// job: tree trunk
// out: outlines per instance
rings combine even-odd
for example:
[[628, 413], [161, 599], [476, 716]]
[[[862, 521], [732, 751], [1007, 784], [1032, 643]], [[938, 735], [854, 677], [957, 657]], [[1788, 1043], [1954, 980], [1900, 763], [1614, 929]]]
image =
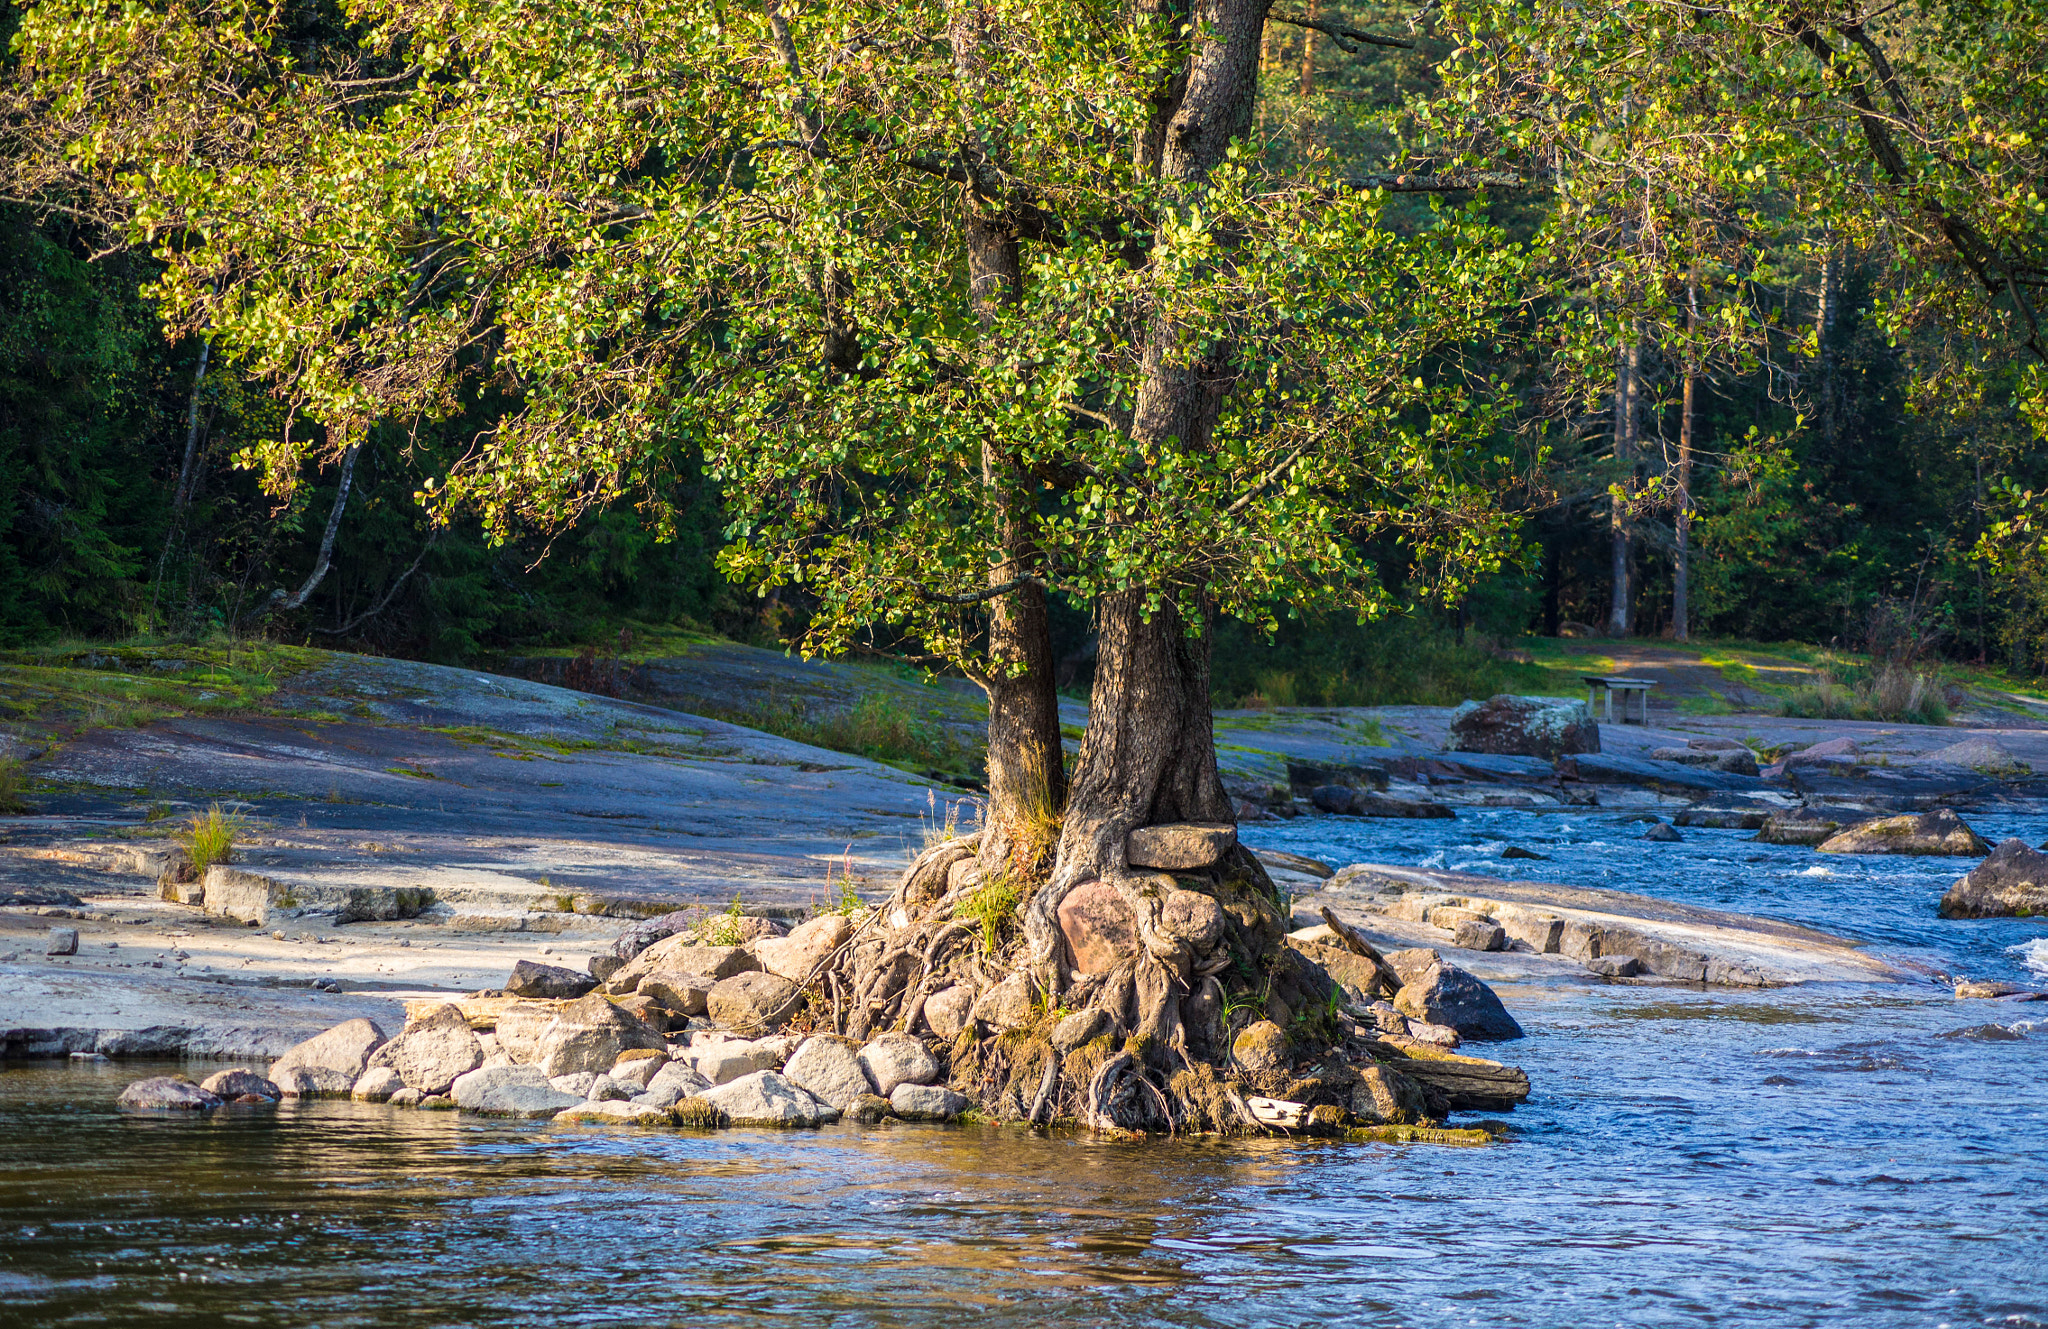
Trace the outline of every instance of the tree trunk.
[[1619, 493], [1610, 499], [1610, 564], [1611, 592], [1608, 635], [1616, 638], [1628, 636], [1632, 609], [1631, 547], [1625, 496], [1633, 487], [1639, 405], [1640, 335], [1636, 335], [1619, 358], [1614, 399], [1614, 433], [1616, 458], [1620, 465]]
[[[1315, 39], [1317, 35], [1314, 29], [1303, 27], [1302, 32], [1302, 47], [1299, 67], [1297, 93], [1304, 100], [1312, 95], [1315, 75]], [[1308, 0], [1304, 7], [1305, 16], [1313, 20], [1318, 12], [1315, 0]]]
[[[1684, 364], [1678, 461], [1677, 509], [1674, 526], [1675, 546], [1673, 593], [1673, 624], [1674, 640], [1681, 643], [1689, 640], [1689, 543], [1691, 523], [1691, 482], [1693, 454], [1694, 397], [1696, 374], [1694, 351], [1688, 343]], [[1696, 285], [1688, 279], [1687, 329], [1689, 338], [1696, 328], [1697, 306]]]

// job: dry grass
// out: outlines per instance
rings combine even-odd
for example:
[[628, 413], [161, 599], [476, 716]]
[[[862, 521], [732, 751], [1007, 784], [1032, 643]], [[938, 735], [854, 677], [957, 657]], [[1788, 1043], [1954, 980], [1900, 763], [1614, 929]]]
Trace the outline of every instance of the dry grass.
[[1780, 704], [1783, 715], [1813, 718], [1895, 721], [1931, 725], [1947, 725], [1950, 715], [1943, 682], [1935, 672], [1887, 662], [1872, 671], [1852, 669], [1820, 668], [1811, 685], [1794, 689]]
[[193, 873], [202, 877], [210, 866], [233, 861], [236, 841], [247, 827], [239, 816], [224, 811], [219, 804], [213, 804], [205, 814], [194, 815], [185, 831], [176, 838], [186, 849]]
[[14, 759], [0, 760], [0, 815], [25, 815], [34, 809], [21, 796], [24, 783], [22, 762]]

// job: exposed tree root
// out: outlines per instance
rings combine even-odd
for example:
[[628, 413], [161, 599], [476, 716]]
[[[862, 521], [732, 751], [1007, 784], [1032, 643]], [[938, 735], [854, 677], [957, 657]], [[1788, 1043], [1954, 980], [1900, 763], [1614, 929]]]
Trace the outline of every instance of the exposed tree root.
[[[951, 1084], [993, 1119], [1047, 1125], [1061, 1120], [1112, 1133], [1265, 1133], [1247, 1098], [1270, 1097], [1309, 1105], [1308, 1128], [1333, 1134], [1353, 1125], [1428, 1124], [1440, 1115], [1417, 1085], [1373, 1060], [1371, 1047], [1343, 1015], [1343, 994], [1321, 967], [1284, 943], [1287, 925], [1269, 878], [1242, 848], [1208, 869], [1178, 873], [1118, 871], [1101, 875], [1136, 919], [1137, 949], [1103, 975], [1074, 974], [1056, 933], [1060, 891], [1049, 881], [1027, 889], [981, 859], [977, 835], [928, 848], [906, 870], [892, 894], [803, 984], [809, 1024], [860, 1040], [895, 1030], [921, 1036], [943, 1060]], [[1034, 935], [1033, 917], [1052, 920], [1053, 936]]]

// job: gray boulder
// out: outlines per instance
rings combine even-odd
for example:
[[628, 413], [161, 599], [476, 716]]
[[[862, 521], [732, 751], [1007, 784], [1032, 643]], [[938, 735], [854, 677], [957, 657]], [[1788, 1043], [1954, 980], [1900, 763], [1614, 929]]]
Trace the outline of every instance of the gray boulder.
[[684, 1016], [700, 1016], [706, 1014], [709, 994], [716, 980], [701, 975], [662, 970], [640, 977], [636, 990], [637, 995], [649, 997], [663, 1008]]
[[396, 1071], [387, 1066], [373, 1066], [365, 1071], [353, 1087], [350, 1097], [356, 1101], [374, 1103], [388, 1102], [406, 1087]]
[[849, 1039], [832, 1035], [814, 1035], [804, 1040], [790, 1056], [783, 1072], [785, 1078], [822, 1101], [844, 1111], [858, 1098], [875, 1092], [864, 1066], [860, 1046]]
[[593, 1100], [565, 1109], [554, 1116], [553, 1121], [559, 1124], [667, 1126], [675, 1123], [667, 1107], [627, 1100], [607, 1100]]
[[561, 1007], [537, 1041], [535, 1063], [546, 1078], [582, 1072], [607, 1073], [618, 1060], [620, 1054], [633, 1047], [665, 1051], [667, 1043], [659, 1032], [606, 1000], [602, 995], [593, 993]]
[[624, 1054], [608, 1073], [609, 1077], [620, 1082], [632, 1084], [636, 1090], [643, 1089], [661, 1069], [670, 1064], [667, 1057], [659, 1052], [647, 1056], [643, 1050], [632, 1050]]
[[119, 1097], [118, 1106], [124, 1109], [189, 1111], [210, 1110], [223, 1106], [225, 1101], [221, 1096], [187, 1080], [172, 1075], [148, 1078], [130, 1083]]
[[269, 1069], [269, 1077], [286, 1096], [347, 1096], [368, 1066], [370, 1058], [386, 1040], [381, 1028], [366, 1018], [356, 1018], [343, 1023], [289, 1048]]
[[281, 1091], [274, 1082], [246, 1068], [234, 1068], [215, 1073], [201, 1081], [201, 1087], [227, 1101], [251, 1094], [275, 1100], [281, 1097]]
[[479, 1069], [459, 1077], [451, 1087], [451, 1096], [458, 1107], [479, 1114], [526, 1118], [549, 1117], [584, 1101], [581, 1096], [564, 1093], [551, 1087], [539, 1069], [531, 1065]]
[[793, 982], [802, 982], [817, 964], [848, 939], [853, 929], [851, 922], [844, 914], [822, 914], [795, 927], [784, 937], [764, 937], [753, 941], [751, 948], [765, 971]]
[[1916, 815], [1910, 813], [1867, 820], [1845, 828], [1816, 847], [1822, 853], [1891, 854], [1982, 857], [1990, 852], [1990, 846], [1950, 809], [1941, 808]]
[[574, 1095], [580, 1100], [588, 1098], [592, 1086], [601, 1078], [598, 1073], [585, 1071], [554, 1077], [548, 1080], [549, 1086], [559, 1092]]
[[666, 1108], [672, 1106], [683, 1098], [701, 1094], [712, 1087], [711, 1083], [686, 1062], [676, 1061], [664, 1065], [648, 1083], [643, 1092], [635, 1097], [635, 1101]]
[[1488, 986], [1466, 971], [1438, 960], [1403, 986], [1393, 999], [1396, 1009], [1410, 1018], [1450, 1027], [1466, 1040], [1495, 1041], [1523, 1038], [1524, 1032]]
[[1671, 823], [1659, 821], [1649, 827], [1639, 839], [1655, 843], [1677, 843], [1684, 839]]
[[878, 1096], [889, 1097], [900, 1084], [928, 1085], [938, 1080], [940, 1068], [936, 1060], [920, 1041], [906, 1034], [882, 1034], [860, 1050], [858, 1060]]
[[975, 997], [971, 988], [956, 984], [933, 993], [927, 997], [923, 1009], [923, 1021], [934, 1035], [949, 1042], [957, 1037], [971, 1020]]
[[755, 970], [719, 980], [707, 996], [707, 1015], [718, 1026], [745, 1034], [768, 1033], [779, 1027], [791, 1011], [791, 1004], [798, 991], [794, 983], [775, 975]]
[[809, 1127], [825, 1124], [838, 1118], [840, 1110], [821, 1101], [773, 1071], [760, 1071], [704, 1092], [700, 1097], [734, 1126]]
[[736, 1039], [701, 1044], [692, 1048], [689, 1059], [697, 1071], [714, 1085], [727, 1083], [757, 1071], [773, 1069], [781, 1059], [778, 1048], [757, 1042]]
[[1063, 1017], [1054, 1027], [1051, 1036], [1053, 1046], [1062, 1056], [1091, 1041], [1109, 1029], [1112, 1023], [1111, 1017], [1099, 1008], [1090, 1007]]
[[426, 1095], [444, 1094], [457, 1078], [484, 1065], [484, 1049], [458, 1006], [444, 1002], [419, 1019], [409, 1022], [399, 1034], [376, 1050], [368, 1065], [387, 1067], [395, 1071], [406, 1086], [419, 1089]]
[[47, 929], [45, 954], [51, 956], [70, 956], [78, 954], [79, 934], [76, 928], [54, 926]]
[[1452, 712], [1445, 750], [1450, 751], [1526, 756], [1554, 760], [1564, 755], [1600, 753], [1599, 731], [1585, 703], [1569, 698], [1522, 696], [1501, 694], [1483, 702], [1467, 701]]
[[1989, 856], [1949, 888], [1940, 901], [1939, 916], [1946, 919], [2048, 916], [2048, 855], [2027, 846], [2021, 839], [2011, 837], [1997, 846]]
[[642, 1089], [636, 1084], [616, 1080], [607, 1074], [594, 1077], [585, 1095], [587, 1101], [596, 1103], [601, 1102], [627, 1101], [636, 1097]]
[[1498, 922], [1488, 918], [1468, 918], [1458, 922], [1453, 929], [1453, 944], [1462, 949], [1486, 952], [1505, 950], [1509, 944], [1505, 930]]
[[495, 1041], [506, 1057], [517, 1064], [530, 1064], [538, 1061], [540, 1040], [554, 1021], [557, 1009], [552, 1005], [535, 1002], [523, 1002], [507, 1006], [499, 1011], [494, 1032]]
[[509, 995], [545, 999], [573, 999], [583, 996], [597, 986], [597, 979], [567, 968], [543, 964], [528, 960], [519, 960], [514, 966], [503, 990]]
[[951, 1121], [964, 1113], [973, 1105], [968, 1098], [943, 1086], [911, 1084], [906, 1083], [898, 1086], [889, 1097], [890, 1106], [895, 1115], [907, 1121]]
[[1835, 809], [1801, 807], [1770, 815], [1754, 838], [1759, 842], [1782, 845], [1816, 847], [1835, 835], [1845, 822], [1856, 819], [1854, 814], [1847, 814]]

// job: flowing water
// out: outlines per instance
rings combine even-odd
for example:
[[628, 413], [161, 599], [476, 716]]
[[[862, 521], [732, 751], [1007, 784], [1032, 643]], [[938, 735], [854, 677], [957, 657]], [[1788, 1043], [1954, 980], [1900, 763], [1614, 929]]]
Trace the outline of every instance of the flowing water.
[[[10, 1066], [0, 1073], [0, 1324], [576, 1325], [861, 1324], [2048, 1326], [2048, 1003], [1958, 1002], [1934, 982], [1749, 993], [1617, 984], [1517, 987], [1506, 994], [1531, 1036], [1500, 1051], [1527, 1069], [1536, 1088], [1506, 1143], [1480, 1148], [1187, 1140], [1118, 1145], [997, 1128], [833, 1128], [809, 1133], [574, 1131], [339, 1103], [188, 1119], [121, 1117], [111, 1101], [143, 1067]], [[2048, 923], [1938, 921], [1933, 904], [1959, 867], [1954, 861], [1829, 857], [1753, 844], [1743, 832], [1690, 830], [1683, 845], [1641, 844], [1615, 816], [1500, 811], [1440, 822], [1307, 821], [1253, 829], [1247, 839], [1343, 862], [1368, 859], [1608, 886], [1802, 921], [1938, 972], [2020, 980], [2048, 967]], [[1980, 831], [2040, 840], [2048, 819], [1982, 817]], [[1501, 862], [1508, 843], [1549, 855], [1550, 863]]]

